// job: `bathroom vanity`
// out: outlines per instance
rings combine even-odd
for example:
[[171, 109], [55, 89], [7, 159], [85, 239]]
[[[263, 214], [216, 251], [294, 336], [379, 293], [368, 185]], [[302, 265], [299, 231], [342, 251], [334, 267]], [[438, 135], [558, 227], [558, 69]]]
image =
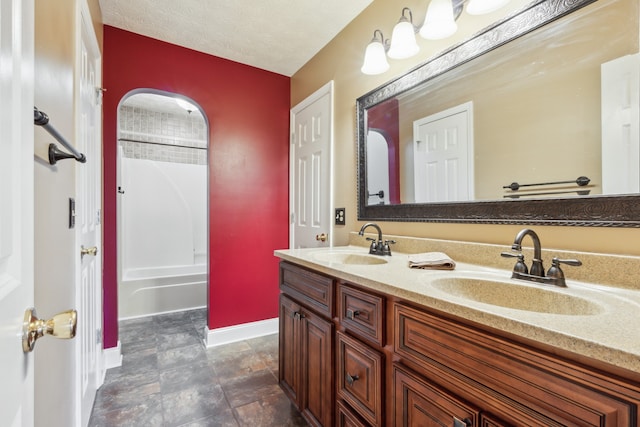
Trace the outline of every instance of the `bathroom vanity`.
[[[501, 246], [467, 244], [419, 239], [417, 245], [397, 237], [399, 251], [388, 257], [368, 255], [366, 246], [275, 251], [280, 259], [280, 385], [311, 425], [338, 426], [577, 426], [639, 426], [640, 384], [640, 316], [636, 315], [640, 302], [640, 292], [628, 283], [618, 286], [594, 284], [570, 279], [590, 274], [589, 265], [609, 261], [587, 254], [572, 254], [586, 257], [587, 270], [566, 269], [567, 288], [556, 289], [510, 279], [509, 260], [500, 259]], [[444, 248], [459, 263], [454, 271], [428, 271], [408, 268], [406, 253], [435, 250]], [[620, 260], [628, 267], [640, 260], [631, 257]], [[476, 259], [482, 264], [473, 264], [466, 259]], [[481, 261], [495, 259], [493, 266]], [[542, 255], [549, 264], [549, 251]]]

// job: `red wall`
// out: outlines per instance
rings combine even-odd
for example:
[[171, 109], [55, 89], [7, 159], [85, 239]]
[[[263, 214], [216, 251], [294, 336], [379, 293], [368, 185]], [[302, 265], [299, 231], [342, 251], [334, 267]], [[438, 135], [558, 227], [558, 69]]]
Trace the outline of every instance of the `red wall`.
[[192, 99], [201, 106], [209, 122], [209, 324], [210, 329], [278, 317], [278, 261], [273, 254], [274, 249], [288, 247], [288, 153], [290, 78], [110, 27], [104, 26], [103, 70], [104, 152], [104, 276], [104, 348], [117, 346], [117, 254], [116, 187], [117, 109], [119, 102], [131, 89], [150, 88], [181, 94]]
[[399, 158], [400, 154], [399, 143], [400, 139], [399, 132], [399, 103], [398, 99], [392, 99], [383, 102], [367, 110], [367, 120], [368, 128], [382, 133], [386, 140], [388, 145], [389, 173], [389, 201], [392, 205], [401, 203], [400, 196], [400, 183]]

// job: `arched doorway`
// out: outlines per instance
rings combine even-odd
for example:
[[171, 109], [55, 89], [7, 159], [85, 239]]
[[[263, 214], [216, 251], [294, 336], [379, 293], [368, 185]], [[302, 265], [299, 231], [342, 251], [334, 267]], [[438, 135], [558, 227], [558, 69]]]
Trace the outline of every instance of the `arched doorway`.
[[121, 99], [118, 109], [118, 152], [117, 156], [118, 218], [118, 316], [119, 320], [207, 307], [208, 267], [208, 204], [207, 190], [208, 176], [208, 121], [194, 101], [175, 94], [146, 89], [131, 91]]

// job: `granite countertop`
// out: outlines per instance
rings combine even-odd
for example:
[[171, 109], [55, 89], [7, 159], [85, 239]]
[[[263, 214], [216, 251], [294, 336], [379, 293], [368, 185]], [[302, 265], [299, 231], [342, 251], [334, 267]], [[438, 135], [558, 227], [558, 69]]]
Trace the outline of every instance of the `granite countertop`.
[[[511, 270], [457, 261], [455, 256], [447, 252], [456, 262], [456, 269], [450, 271], [414, 269], [408, 267], [408, 254], [395, 251], [391, 257], [370, 256], [366, 247], [352, 245], [343, 247], [276, 250], [275, 255], [282, 259], [365, 287], [410, 301], [494, 328], [640, 373], [640, 290], [567, 279], [567, 289], [511, 279]], [[346, 253], [385, 259], [383, 264], [350, 264], [339, 261]], [[465, 286], [487, 286], [491, 291], [482, 293], [481, 297], [469, 296], [454, 286], [466, 281]], [[474, 281], [479, 279], [493, 282], [488, 284]], [[565, 267], [565, 275], [569, 276], [570, 267]], [[488, 302], [497, 299], [499, 305]], [[479, 289], [470, 289], [475, 294]]]

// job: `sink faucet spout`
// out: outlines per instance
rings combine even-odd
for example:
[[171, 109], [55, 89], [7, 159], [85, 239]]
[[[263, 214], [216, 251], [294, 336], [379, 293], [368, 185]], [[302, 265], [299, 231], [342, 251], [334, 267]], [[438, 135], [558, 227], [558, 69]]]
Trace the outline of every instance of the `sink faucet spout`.
[[529, 235], [533, 241], [534, 251], [533, 259], [531, 268], [529, 272], [532, 276], [542, 277], [546, 276], [542, 262], [541, 245], [539, 237], [536, 232], [530, 229], [525, 228], [518, 233], [515, 238], [512, 246], [512, 250], [520, 252], [522, 249], [522, 241], [525, 236]]
[[371, 227], [375, 228], [378, 233], [378, 241], [382, 241], [382, 231], [380, 227], [380, 226], [375, 223], [365, 223], [361, 228], [358, 234], [362, 237], [366, 228]]

